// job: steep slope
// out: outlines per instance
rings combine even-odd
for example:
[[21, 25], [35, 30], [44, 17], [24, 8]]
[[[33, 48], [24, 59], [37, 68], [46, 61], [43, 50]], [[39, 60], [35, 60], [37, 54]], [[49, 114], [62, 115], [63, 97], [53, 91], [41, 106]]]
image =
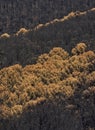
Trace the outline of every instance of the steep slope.
[[86, 45], [83, 43], [81, 43], [71, 50], [72, 56], [63, 49], [58, 47], [52, 49], [49, 53], [41, 55], [37, 60], [37, 64], [33, 65], [29, 65], [23, 68], [23, 67], [19, 65], [11, 66], [7, 68], [0, 69], [0, 130], [57, 130], [95, 130], [95, 53], [92, 51], [87, 51]]
[[12, 64], [18, 63], [22, 65], [30, 64], [35, 63], [36, 60], [39, 55], [43, 53], [48, 52], [54, 47], [62, 47], [69, 51], [70, 50], [77, 44], [75, 43], [84, 42], [88, 45], [88, 49], [95, 50], [95, 8], [92, 9], [84, 12], [72, 12], [63, 18], [61, 19], [56, 19], [50, 22], [45, 24], [41, 24], [37, 26], [33, 29], [28, 31], [24, 29], [22, 29], [15, 34], [10, 36], [11, 35], [5, 34], [1, 35], [0, 42], [0, 68], [7, 66], [14, 65]]
[[45, 23], [54, 19], [55, 18], [61, 18], [65, 15], [66, 15], [72, 11], [82, 11], [90, 9], [94, 7], [95, 7], [95, 0], [60, 0], [25, 0], [0, 0], [0, 34], [7, 32], [12, 33], [16, 32], [18, 29], [23, 27], [27, 28], [31, 28], [40, 23]]

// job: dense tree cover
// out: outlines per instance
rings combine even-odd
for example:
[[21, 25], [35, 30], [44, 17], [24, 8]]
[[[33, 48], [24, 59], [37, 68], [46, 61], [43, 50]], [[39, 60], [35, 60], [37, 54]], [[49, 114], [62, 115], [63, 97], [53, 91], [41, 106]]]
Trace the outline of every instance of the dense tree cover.
[[6, 67], [0, 70], [0, 130], [57, 130], [95, 130], [95, 55], [94, 51], [88, 50], [85, 43], [79, 43], [72, 49], [70, 54], [66, 51], [60, 47], [54, 47], [50, 52], [39, 56], [37, 63], [32, 65], [28, 65], [24, 67], [18, 64], [14, 65], [15, 66]]
[[15, 32], [20, 28], [24, 27], [27, 28], [31, 28], [40, 23], [45, 23], [54, 19], [55, 18], [60, 18], [66, 15], [72, 11], [82, 11], [90, 9], [94, 7], [95, 7], [95, 0], [60, 0], [0, 0], [0, 34], [7, 32], [11, 33], [11, 34]]
[[56, 19], [50, 22], [45, 24], [41, 24], [35, 27], [34, 29], [30, 30], [26, 30], [25, 28], [21, 28], [17, 33], [10, 36], [9, 34], [2, 34], [0, 40], [0, 68], [1, 68], [12, 65], [17, 63], [22, 65], [23, 66], [34, 63], [37, 59], [37, 57], [43, 53], [47, 53], [54, 47], [63, 47], [65, 50], [70, 52], [70, 51], [77, 43], [82, 42], [86, 42], [87, 45], [90, 50], [95, 50], [95, 26], [95, 10], [93, 7], [93, 9], [83, 12], [72, 12], [63, 18], [61, 19]]

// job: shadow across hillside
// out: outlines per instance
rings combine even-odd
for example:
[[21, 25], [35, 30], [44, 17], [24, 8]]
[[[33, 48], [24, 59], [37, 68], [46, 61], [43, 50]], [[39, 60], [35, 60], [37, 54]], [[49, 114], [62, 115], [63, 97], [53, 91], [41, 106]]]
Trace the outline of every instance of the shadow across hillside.
[[28, 64], [32, 64], [36, 62], [37, 57], [42, 54], [45, 53], [49, 52], [53, 47], [61, 47], [70, 52], [70, 51], [77, 43], [81, 42], [85, 42], [90, 50], [95, 50], [95, 38], [94, 33], [95, 35], [95, 28], [94, 30], [95, 24], [95, 10], [93, 7], [93, 9], [83, 12], [73, 12], [69, 14], [62, 19], [56, 19], [50, 22], [45, 24], [41, 24], [31, 30], [28, 30], [22, 29], [15, 34], [11, 36], [4, 34], [6, 35], [1, 36], [0, 41], [0, 68], [1, 68], [12, 65], [18, 63], [24, 66]]
[[[4, 129], [11, 130], [49, 130], [47, 129], [52, 130], [72, 130], [94, 130], [95, 126], [94, 121], [95, 123], [95, 115], [92, 114], [92, 115], [87, 111], [84, 111], [84, 109], [86, 109], [90, 111], [94, 109], [95, 108], [88, 108], [90, 109], [86, 108], [90, 106], [86, 104], [88, 106], [80, 106], [72, 104], [67, 104], [73, 99], [67, 99], [70, 101], [66, 101], [66, 99], [64, 103], [64, 98], [60, 96], [56, 99], [49, 101], [44, 100], [32, 105], [28, 104], [25, 108], [22, 113], [19, 117], [16, 117], [15, 115], [9, 119], [4, 120], [0, 120], [2, 121], [2, 125], [0, 128], [0, 130], [6, 130]], [[87, 117], [86, 115], [86, 112], [88, 112], [89, 113]], [[81, 100], [80, 101], [81, 103]]]

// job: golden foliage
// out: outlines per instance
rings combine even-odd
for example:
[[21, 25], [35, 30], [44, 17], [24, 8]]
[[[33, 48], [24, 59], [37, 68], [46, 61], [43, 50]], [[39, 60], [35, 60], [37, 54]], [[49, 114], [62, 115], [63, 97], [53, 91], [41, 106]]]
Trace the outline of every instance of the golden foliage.
[[[88, 106], [87, 102], [89, 101], [90, 105], [90, 109], [88, 110], [93, 109], [93, 103], [95, 92], [95, 54], [93, 51], [89, 51], [85, 52], [86, 46], [84, 43], [80, 43], [75, 47], [76, 53], [75, 52], [73, 56], [70, 56], [64, 49], [56, 47], [52, 49], [47, 55], [47, 53], [40, 56], [39, 57], [36, 64], [32, 65], [28, 65], [24, 67], [20, 65], [16, 65], [4, 68], [0, 70], [0, 110], [0, 115], [3, 119], [5, 118], [9, 118], [10, 116], [14, 117], [20, 117], [21, 114], [22, 116], [24, 111], [31, 111], [32, 114], [37, 112], [39, 110], [39, 111], [44, 109], [43, 106], [46, 105], [50, 105], [48, 104], [52, 102], [52, 104], [57, 106], [59, 111], [62, 108], [61, 112], [66, 109], [67, 111], [76, 110], [78, 105], [82, 107]], [[38, 109], [37, 106], [41, 107]], [[88, 111], [88, 116], [90, 113], [90, 111], [89, 113]], [[52, 108], [50, 108], [51, 110], [52, 112]]]
[[5, 38], [3, 39], [10, 38], [10, 35], [7, 33], [5, 33], [1, 35], [0, 38]]
[[87, 47], [85, 43], [79, 43], [79, 45], [78, 43], [76, 47], [72, 49], [72, 54], [76, 54], [75, 55], [84, 53], [86, 51], [86, 47]]
[[17, 37], [19, 35], [23, 35], [29, 31], [30, 30], [24, 29], [26, 28], [22, 28], [16, 33]]

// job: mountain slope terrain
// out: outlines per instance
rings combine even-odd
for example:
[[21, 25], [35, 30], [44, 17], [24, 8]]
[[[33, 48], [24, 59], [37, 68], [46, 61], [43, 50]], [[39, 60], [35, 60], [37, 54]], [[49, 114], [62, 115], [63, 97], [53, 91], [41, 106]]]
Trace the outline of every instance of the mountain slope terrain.
[[7, 67], [0, 70], [0, 130], [49, 130], [78, 130], [94, 130], [95, 126], [95, 53], [89, 49], [87, 52], [87, 47], [85, 43], [81, 43], [76, 45], [76, 47], [71, 50], [71, 56], [63, 49], [59, 47], [54, 47], [51, 51], [40, 56], [39, 57], [36, 64], [23, 67], [21, 65], [17, 64], [13, 66]]
[[68, 51], [72, 49], [77, 43], [81, 42], [85, 42], [90, 50], [95, 50], [95, 35], [94, 37], [95, 31], [95, 8], [92, 9], [84, 12], [72, 12], [63, 18], [61, 19], [56, 19], [48, 23], [44, 24], [40, 24], [33, 29], [27, 30], [23, 28], [19, 30], [16, 34], [11, 35], [7, 34], [6, 33], [1, 35], [0, 42], [0, 59], [1, 63], [0, 64], [0, 68], [7, 66], [14, 65], [12, 64], [18, 63], [25, 66], [25, 65], [35, 63], [36, 60], [39, 55], [45, 53], [49, 52], [53, 47], [62, 47], [66, 50]]
[[27, 28], [31, 28], [40, 23], [45, 23], [49, 21], [51, 21], [56, 18], [61, 18], [66, 15], [72, 11], [84, 11], [92, 8], [95, 7], [95, 0], [60, 0], [0, 0], [0, 34], [7, 32], [11, 33], [11, 34], [15, 32], [20, 28], [24, 27]]

